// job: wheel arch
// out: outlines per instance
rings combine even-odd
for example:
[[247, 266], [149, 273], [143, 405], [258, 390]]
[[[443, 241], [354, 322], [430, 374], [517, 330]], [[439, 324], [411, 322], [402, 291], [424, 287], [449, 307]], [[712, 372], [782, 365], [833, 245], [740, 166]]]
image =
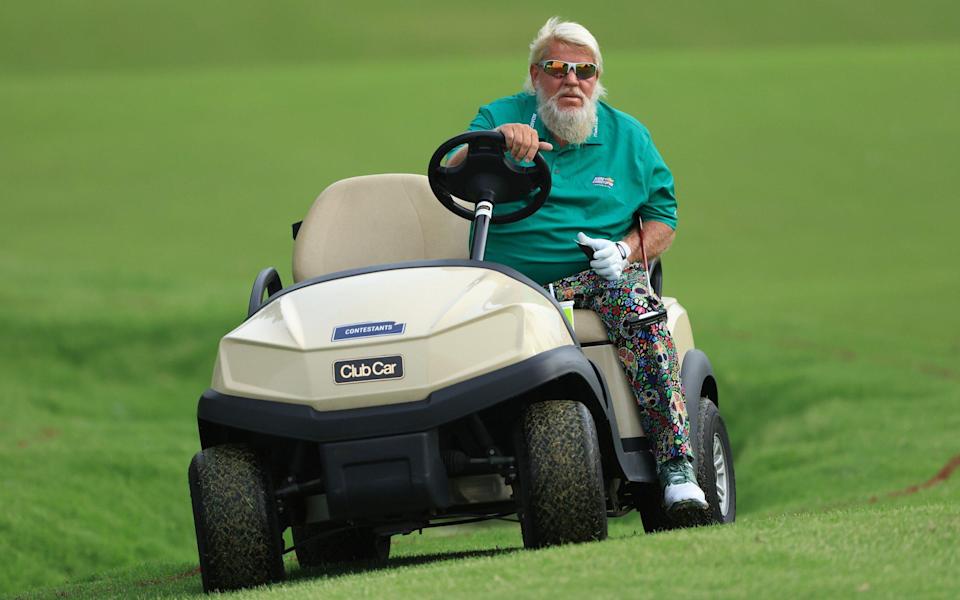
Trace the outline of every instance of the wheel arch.
[[717, 382], [709, 359], [703, 351], [696, 349], [691, 349], [684, 355], [680, 376], [684, 391], [684, 398], [687, 410], [687, 416], [690, 427], [690, 440], [696, 440], [699, 433], [699, 402], [701, 397], [708, 397], [719, 409], [719, 398]]
[[717, 384], [714, 376], [711, 374], [705, 377], [701, 386], [700, 397], [704, 397], [709, 398], [719, 409], [719, 400]]

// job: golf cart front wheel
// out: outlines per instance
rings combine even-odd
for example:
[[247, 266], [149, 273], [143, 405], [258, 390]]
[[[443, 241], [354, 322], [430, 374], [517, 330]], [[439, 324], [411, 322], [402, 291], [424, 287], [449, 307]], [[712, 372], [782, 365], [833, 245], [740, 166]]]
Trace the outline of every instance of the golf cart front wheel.
[[254, 451], [244, 446], [218, 446], [208, 448], [196, 454], [191, 462], [188, 473], [204, 592], [231, 590], [269, 583], [283, 578], [282, 541], [270, 478], [264, 464]]
[[708, 398], [700, 398], [699, 413], [699, 433], [696, 440], [697, 478], [709, 505], [709, 523], [717, 523], [721, 524], [733, 522], [736, 516], [736, 492], [735, 475], [731, 447], [725, 424], [716, 405]]
[[298, 562], [302, 568], [321, 567], [334, 564], [357, 561], [382, 562], [387, 560], [390, 551], [391, 537], [377, 534], [370, 528], [339, 528], [335, 529], [319, 524], [307, 524], [292, 527], [292, 535]]
[[605, 539], [607, 535], [606, 505], [600, 454], [595, 424], [589, 410], [579, 401], [554, 400], [535, 403], [526, 408], [515, 438], [515, 446], [518, 462], [519, 509], [524, 546], [532, 548]]

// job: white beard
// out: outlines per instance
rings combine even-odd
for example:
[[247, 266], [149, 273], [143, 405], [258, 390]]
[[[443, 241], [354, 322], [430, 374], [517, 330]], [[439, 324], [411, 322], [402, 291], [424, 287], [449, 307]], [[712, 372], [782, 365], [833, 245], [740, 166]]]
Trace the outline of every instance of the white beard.
[[582, 144], [592, 135], [596, 127], [597, 121], [596, 98], [602, 90], [598, 84], [594, 91], [593, 97], [588, 97], [576, 90], [584, 102], [580, 108], [573, 108], [563, 109], [559, 107], [558, 98], [570, 90], [562, 89], [551, 97], [547, 98], [540, 87], [536, 85], [537, 105], [538, 113], [544, 124], [554, 136], [569, 143], [576, 144]]

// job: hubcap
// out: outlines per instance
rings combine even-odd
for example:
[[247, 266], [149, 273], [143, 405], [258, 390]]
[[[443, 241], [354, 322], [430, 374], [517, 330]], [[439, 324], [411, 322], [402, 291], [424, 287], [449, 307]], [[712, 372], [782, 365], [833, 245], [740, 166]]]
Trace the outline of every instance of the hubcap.
[[723, 445], [719, 434], [715, 433], [713, 440], [713, 458], [715, 473], [716, 490], [718, 495], [720, 512], [724, 518], [727, 516], [729, 507], [729, 484], [726, 458]]

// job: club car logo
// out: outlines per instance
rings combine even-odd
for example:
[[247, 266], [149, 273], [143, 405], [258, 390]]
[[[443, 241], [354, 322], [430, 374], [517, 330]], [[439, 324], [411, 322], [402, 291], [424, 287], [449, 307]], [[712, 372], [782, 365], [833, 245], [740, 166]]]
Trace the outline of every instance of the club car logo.
[[339, 341], [359, 338], [380, 336], [402, 334], [405, 329], [405, 323], [399, 323], [392, 321], [384, 321], [380, 322], [369, 322], [338, 326], [333, 330], [332, 341]]
[[338, 361], [334, 362], [334, 378], [336, 384], [345, 384], [387, 379], [398, 379], [404, 377], [402, 356], [389, 356]]

